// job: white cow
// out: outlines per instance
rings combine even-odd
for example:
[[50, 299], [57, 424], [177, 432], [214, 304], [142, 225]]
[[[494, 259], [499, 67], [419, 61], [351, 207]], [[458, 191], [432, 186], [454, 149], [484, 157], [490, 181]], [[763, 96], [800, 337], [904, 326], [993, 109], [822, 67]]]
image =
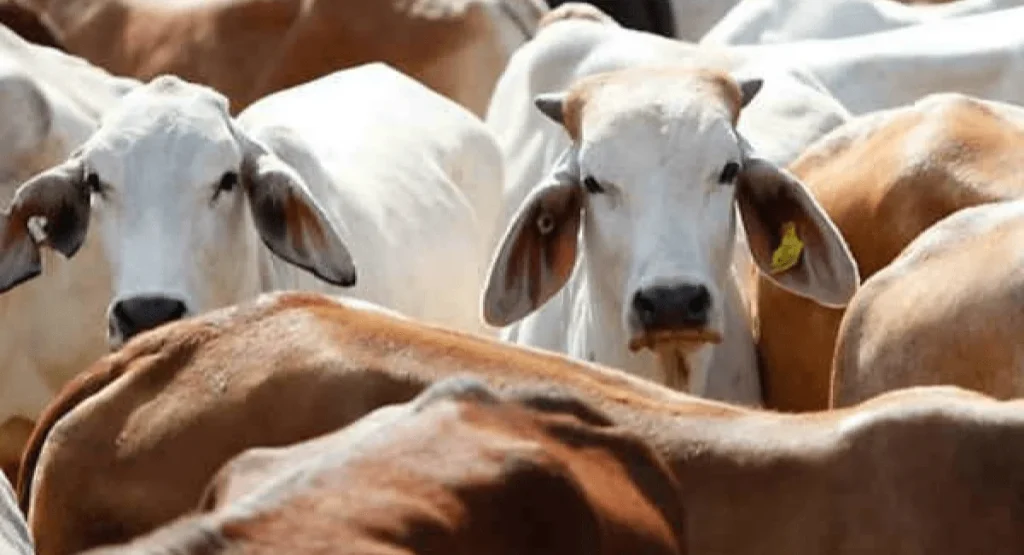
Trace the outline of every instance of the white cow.
[[907, 5], [891, 0], [741, 0], [699, 40], [702, 45], [768, 44], [813, 39], [831, 39], [877, 32], [935, 21], [989, 12], [1023, 4], [1022, 0], [961, 0], [935, 5]]
[[[752, 338], [732, 272], [732, 251], [735, 235], [734, 199], [743, 210], [745, 230], [752, 235], [754, 262], [767, 269], [782, 225], [791, 220], [807, 240], [801, 263], [775, 277], [783, 286], [827, 304], [843, 305], [857, 286], [857, 271], [843, 240], [801, 184], [755, 151], [783, 132], [807, 133], [794, 125], [805, 121], [821, 128], [808, 142], [846, 117], [838, 105], [818, 89], [788, 74], [765, 74], [765, 92], [757, 93], [761, 80], [746, 75], [740, 87], [720, 73], [698, 71], [692, 46], [598, 22], [569, 20], [554, 22], [515, 55], [499, 84], [487, 118], [509, 158], [506, 216], [511, 223], [495, 256], [482, 302], [485, 320], [502, 327], [503, 339], [593, 360], [709, 397], [759, 404], [760, 392]], [[750, 112], [753, 124], [750, 138], [742, 127]], [[735, 128], [740, 106], [751, 103]], [[798, 154], [778, 149], [781, 159]], [[623, 70], [596, 78], [594, 73]], [[680, 62], [689, 58], [695, 62], [684, 68]], [[728, 58], [714, 61], [729, 66]]]
[[1020, 7], [981, 14], [938, 21], [870, 34], [827, 40], [810, 40], [779, 44], [735, 46], [728, 49], [729, 55], [748, 60], [751, 64], [801, 68], [810, 72], [851, 112], [858, 114], [912, 103], [923, 96], [939, 92], [958, 92], [986, 99], [1024, 105], [1024, 87], [1019, 86], [1024, 67], [1024, 7]]
[[670, 0], [673, 14], [673, 20], [676, 37], [687, 41], [696, 42], [703, 36], [740, 0]]
[[[98, 299], [109, 295], [109, 286], [96, 282], [104, 273], [88, 255], [74, 262], [43, 254], [52, 272], [0, 298], [0, 446], [0, 468], [12, 476], [22, 447], [32, 427], [31, 418], [41, 409], [54, 389], [73, 375], [105, 348], [102, 333], [82, 333], [95, 326], [86, 323], [89, 317], [102, 317], [106, 306]], [[93, 132], [102, 114], [139, 83], [133, 80], [117, 78], [84, 61], [56, 50], [28, 43], [6, 28], [0, 25], [0, 110], [4, 115], [0, 120], [0, 206], [7, 206], [18, 186], [31, 176], [63, 160]]]
[[[71, 348], [51, 354], [79, 362], [76, 371], [103, 352], [105, 338], [115, 347], [133, 335], [173, 319], [228, 305], [272, 289], [340, 290], [409, 315], [466, 329], [481, 330], [477, 297], [486, 269], [488, 240], [482, 228], [494, 220], [502, 182], [502, 155], [486, 127], [466, 110], [389, 67], [373, 64], [339, 72], [270, 96], [249, 107], [236, 122], [229, 116], [226, 98], [211, 89], [164, 76], [136, 89], [105, 115], [98, 130], [68, 159], [21, 185], [9, 211], [3, 215], [0, 254], [0, 288], [7, 290], [43, 271], [43, 279], [77, 284], [76, 293], [56, 291], [49, 312], [50, 328], [23, 337], [20, 349], [32, 353], [35, 342], [58, 336]], [[74, 374], [64, 367], [15, 405], [5, 398], [5, 412], [34, 420], [61, 384]], [[62, 263], [39, 244], [90, 263], [75, 273]], [[45, 373], [48, 366], [0, 365], [0, 379], [10, 380], [12, 372]], [[4, 295], [16, 295], [38, 279]], [[45, 219], [44, 225], [30, 225], [37, 216]]]

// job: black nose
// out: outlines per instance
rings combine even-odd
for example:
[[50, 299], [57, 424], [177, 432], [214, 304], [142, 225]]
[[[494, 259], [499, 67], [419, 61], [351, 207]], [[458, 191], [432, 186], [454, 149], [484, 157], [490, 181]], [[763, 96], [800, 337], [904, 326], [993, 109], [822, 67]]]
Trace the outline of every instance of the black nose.
[[633, 309], [640, 324], [648, 331], [694, 328], [701, 328], [708, 325], [711, 303], [710, 291], [703, 285], [683, 284], [667, 286], [662, 285], [643, 288], [636, 292], [633, 299]]
[[112, 335], [120, 336], [121, 341], [126, 341], [135, 335], [163, 324], [180, 319], [186, 314], [186, 306], [183, 301], [162, 296], [133, 296], [116, 301], [111, 308], [109, 320]]

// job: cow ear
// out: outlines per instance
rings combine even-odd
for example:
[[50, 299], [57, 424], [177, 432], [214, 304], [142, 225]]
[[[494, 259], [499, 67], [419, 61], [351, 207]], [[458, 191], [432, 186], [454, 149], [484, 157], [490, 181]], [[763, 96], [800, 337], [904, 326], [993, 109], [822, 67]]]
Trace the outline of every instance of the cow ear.
[[841, 233], [803, 184], [788, 172], [761, 158], [747, 157], [737, 183], [737, 202], [748, 238], [748, 243], [753, 259], [763, 274], [780, 286], [798, 295], [810, 298], [825, 306], [844, 307], [859, 286], [859, 275], [857, 265]]
[[560, 125], [564, 125], [564, 108], [567, 95], [565, 92], [549, 93], [541, 94], [535, 97], [534, 102], [537, 109], [547, 117]]
[[0, 293], [41, 274], [40, 245], [48, 246], [69, 258], [75, 255], [82, 245], [87, 232], [90, 215], [91, 190], [83, 176], [83, 167], [79, 159], [75, 158], [35, 176], [18, 189], [8, 210], [0, 215]]
[[748, 78], [737, 81], [741, 92], [741, 98], [740, 107], [746, 107], [756, 96], [763, 86], [763, 78]]
[[356, 285], [356, 271], [350, 253], [335, 226], [296, 171], [277, 156], [264, 145], [247, 136], [244, 141], [245, 155], [242, 174], [253, 220], [264, 244], [277, 256], [312, 273], [328, 283], [345, 287]]
[[575, 266], [583, 200], [582, 189], [565, 165], [571, 156], [570, 152], [563, 158], [551, 181], [537, 188], [526, 198], [513, 218], [492, 261], [482, 299], [484, 321], [492, 326], [505, 326], [519, 320], [538, 308], [563, 287]]

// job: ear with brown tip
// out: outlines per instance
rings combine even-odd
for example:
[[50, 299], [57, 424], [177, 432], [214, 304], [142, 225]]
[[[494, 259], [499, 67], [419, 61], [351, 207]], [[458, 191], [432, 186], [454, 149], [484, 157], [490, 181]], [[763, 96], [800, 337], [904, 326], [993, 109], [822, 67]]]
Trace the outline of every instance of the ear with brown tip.
[[781, 287], [826, 306], [835, 307], [845, 306], [858, 288], [860, 280], [857, 265], [841, 233], [804, 185], [790, 173], [761, 158], [747, 157], [738, 180], [736, 196], [752, 257], [762, 273]]
[[482, 300], [484, 321], [493, 326], [506, 326], [523, 318], [541, 306], [563, 287], [571, 274], [576, 262], [578, 237], [583, 207], [583, 192], [571, 169], [572, 148], [565, 155], [550, 182], [535, 189], [525, 200], [515, 215], [502, 240], [490, 267]]
[[264, 145], [240, 133], [245, 150], [243, 176], [252, 217], [263, 242], [273, 253], [288, 262], [306, 270], [328, 283], [344, 287], [356, 285], [356, 269], [349, 251], [332, 221], [294, 169]]
[[[91, 191], [84, 178], [82, 165], [78, 159], [72, 159], [32, 178], [18, 189], [8, 210], [0, 216], [0, 292], [4, 292], [40, 274], [41, 266], [40, 245], [46, 245], [69, 258], [75, 255], [85, 241], [90, 215]], [[37, 220], [40, 224], [34, 236], [30, 228]]]

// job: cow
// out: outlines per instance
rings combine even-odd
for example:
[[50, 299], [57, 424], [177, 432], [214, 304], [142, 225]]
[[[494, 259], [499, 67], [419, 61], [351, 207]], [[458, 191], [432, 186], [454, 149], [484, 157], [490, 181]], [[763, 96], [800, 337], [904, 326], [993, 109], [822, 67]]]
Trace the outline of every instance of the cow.
[[242, 554], [276, 551], [297, 554], [323, 553], [324, 545], [359, 553], [456, 553], [586, 555], [634, 553], [676, 555], [685, 553], [685, 515], [677, 484], [660, 456], [636, 435], [613, 425], [606, 416], [571, 397], [549, 395], [545, 392], [500, 396], [474, 378], [448, 378], [431, 386], [407, 404], [380, 407], [344, 429], [290, 447], [249, 450], [230, 461], [217, 473], [200, 502], [204, 514], [184, 519], [130, 544], [88, 552], [92, 555], [169, 552], [194, 555], [213, 549]]
[[34, 549], [25, 519], [18, 507], [16, 498], [10, 484], [4, 475], [0, 472], [0, 551], [6, 555], [35, 555]]
[[[767, 221], [784, 212], [815, 238], [802, 260], [808, 265], [772, 275], [824, 303], [844, 304], [858, 278], [843, 241], [798, 182], [779, 170], [772, 158], [785, 159], [848, 116], [829, 96], [794, 74], [722, 72], [716, 58], [705, 61], [693, 47], [591, 19], [555, 20], [514, 56], [497, 87], [486, 122], [497, 134], [508, 164], [502, 222], [506, 231], [493, 259], [482, 302], [485, 321], [501, 328], [502, 339], [592, 360], [707, 397], [758, 405], [761, 392], [744, 300], [733, 279], [734, 198], [742, 208], [745, 233], [753, 233], [755, 262], [767, 269], [780, 240], [783, 221]], [[807, 123], [786, 141], [771, 138], [780, 127]]]
[[[894, 260], [906, 246], [929, 227], [958, 210], [981, 204], [1024, 197], [1024, 183], [1019, 178], [1024, 166], [1016, 153], [1024, 141], [1024, 108], [951, 93], [931, 95], [911, 105], [862, 116], [824, 136], [788, 168], [804, 182], [844, 236], [866, 281]], [[791, 411], [823, 410], [829, 406], [830, 375], [838, 330], [845, 311], [817, 305], [792, 295], [759, 276], [752, 292], [767, 407]]]
[[[55, 272], [0, 299], [0, 445], [0, 469], [13, 481], [22, 448], [32, 428], [33, 420], [61, 384], [96, 358], [104, 349], [102, 338], [62, 333], [68, 329], [82, 330], [83, 320], [68, 320], [79, 312], [102, 318], [105, 307], [95, 299], [110, 294], [88, 279], [79, 279], [93, 272], [101, 279], [102, 273], [88, 256], [72, 263], [46, 254], [46, 262]], [[56, 50], [28, 43], [6, 27], [0, 26], [0, 107], [5, 115], [0, 124], [0, 207], [8, 206], [17, 187], [26, 179], [65, 158], [89, 136], [102, 114], [139, 83], [130, 79], [117, 78], [84, 61]], [[85, 359], [75, 357], [84, 349], [93, 354]]]
[[580, 400], [653, 447], [677, 481], [685, 514], [686, 554], [786, 555], [884, 553], [1018, 553], [1024, 544], [1024, 534], [1015, 515], [1024, 511], [1024, 415], [1020, 402], [1003, 402], [953, 387], [915, 388], [889, 393], [851, 408], [811, 414], [785, 414], [755, 410], [690, 396], [616, 370], [542, 351], [350, 306], [343, 300], [305, 292], [279, 292], [146, 332], [105, 357], [68, 385], [43, 416], [26, 451], [17, 490], [40, 555], [61, 554], [131, 540], [199, 507], [208, 486], [225, 463], [250, 448], [287, 446], [338, 430], [380, 406], [409, 401], [432, 384], [450, 377], [474, 377], [499, 393], [532, 390]]
[[368, 299], [401, 312], [487, 333], [479, 317], [478, 294], [485, 274], [489, 248], [487, 206], [497, 211], [502, 179], [501, 153], [483, 123], [459, 106], [385, 65], [373, 64], [340, 72], [266, 98], [235, 120], [228, 113], [226, 99], [211, 89], [166, 76], [134, 89], [105, 114], [100, 125], [76, 152], [61, 152], [62, 160], [23, 183], [0, 221], [0, 290], [14, 289], [0, 297], [20, 324], [4, 329], [10, 361], [0, 369], [0, 378], [19, 387], [0, 387], [5, 412], [24, 421], [20, 435], [24, 441], [34, 419], [64, 382], [105, 352], [136, 333], [171, 320], [279, 288], [318, 288]]
[[800, 68], [812, 74], [851, 112], [857, 115], [909, 104], [928, 94], [944, 92], [958, 92], [987, 99], [1024, 105], [1024, 95], [1016, 76], [1024, 70], [1021, 60], [1024, 49], [1024, 37], [1017, 31], [1024, 23], [1024, 6], [961, 17], [949, 18], [892, 30], [826, 40], [806, 40], [777, 44], [731, 46], [727, 51], [749, 60], [749, 64], [788, 68]]
[[510, 54], [531, 36], [547, 8], [541, 0], [421, 0], [414, 2], [382, 2], [375, 0], [216, 0], [208, 2], [154, 2], [147, 0], [19, 0], [47, 22], [65, 49], [115, 73], [149, 81], [161, 74], [173, 74], [190, 81], [210, 86], [229, 97], [233, 114], [268, 94], [344, 69], [374, 62], [385, 62], [482, 116], [495, 82]]
[[960, 0], [937, 6], [906, 5], [890, 0], [823, 0], [812, 2], [797, 0], [741, 0], [699, 40], [702, 45], [768, 44], [813, 39], [831, 39], [872, 33], [940, 20], [988, 12], [1021, 5], [1021, 0]]
[[994, 397], [1008, 399], [1024, 396], [1024, 355], [1020, 348], [1021, 270], [1016, 256], [1024, 233], [1024, 200], [987, 203], [960, 210], [924, 231], [899, 254], [894, 261], [867, 280], [848, 308], [839, 327], [831, 376], [830, 406], [848, 406], [885, 391], [916, 385], [949, 384], [982, 392]]

